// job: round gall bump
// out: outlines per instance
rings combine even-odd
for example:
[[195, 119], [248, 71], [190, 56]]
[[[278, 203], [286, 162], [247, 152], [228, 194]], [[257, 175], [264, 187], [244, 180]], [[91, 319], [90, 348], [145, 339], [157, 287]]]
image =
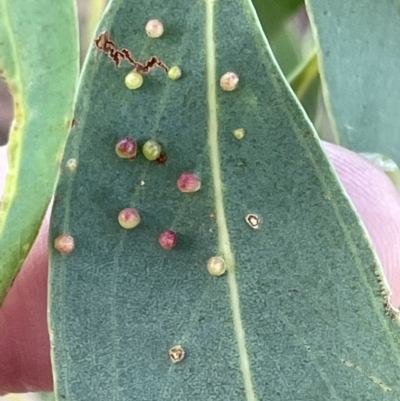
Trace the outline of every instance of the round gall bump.
[[148, 160], [153, 161], [157, 159], [160, 156], [161, 152], [161, 147], [159, 143], [153, 140], [148, 140], [143, 146], [142, 151], [144, 155]]
[[122, 158], [133, 159], [136, 157], [137, 151], [137, 144], [135, 140], [133, 138], [129, 137], [125, 137], [120, 139], [116, 145], [115, 150], [118, 156]]
[[177, 186], [180, 191], [185, 193], [189, 193], [198, 191], [201, 187], [201, 183], [200, 180], [194, 173], [190, 172], [184, 172], [182, 173], [181, 173], [177, 180]]
[[66, 166], [70, 171], [74, 171], [76, 169], [77, 165], [77, 160], [73, 158], [72, 158], [68, 160], [67, 159]]
[[183, 360], [185, 355], [185, 352], [182, 346], [180, 345], [176, 345], [169, 350], [169, 355], [172, 362], [173, 363], [177, 363]]
[[245, 218], [245, 220], [250, 227], [254, 229], [258, 229], [261, 222], [261, 218], [258, 215], [254, 214], [248, 214]]
[[238, 85], [239, 81], [239, 77], [236, 73], [232, 72], [228, 72], [221, 76], [220, 83], [221, 88], [225, 91], [231, 91], [235, 90]]
[[128, 89], [134, 90], [139, 88], [142, 86], [143, 82], [143, 76], [139, 73], [135, 71], [132, 71], [126, 75], [125, 79], [125, 83]]
[[55, 239], [54, 244], [55, 249], [62, 253], [68, 253], [72, 252], [75, 246], [73, 237], [67, 234], [61, 234]]
[[137, 226], [140, 222], [140, 216], [137, 210], [133, 208], [126, 208], [119, 212], [118, 219], [119, 223], [123, 228], [127, 229], [131, 229]]
[[157, 38], [161, 37], [164, 31], [163, 24], [157, 19], [152, 19], [147, 22], [145, 29], [148, 36], [152, 38]]
[[172, 249], [176, 244], [177, 240], [177, 236], [176, 232], [170, 229], [167, 229], [162, 232], [159, 236], [158, 241], [162, 248], [167, 249]]
[[219, 276], [223, 275], [226, 271], [226, 265], [225, 261], [221, 257], [215, 256], [209, 259], [207, 263], [207, 267], [208, 271], [211, 275], [218, 276]]
[[245, 136], [245, 132], [243, 128], [237, 128], [239, 129], [235, 129], [233, 132], [234, 137], [239, 140], [243, 138]]
[[176, 80], [180, 78], [182, 74], [182, 73], [181, 69], [177, 66], [172, 66], [168, 71], [168, 77], [173, 80]]

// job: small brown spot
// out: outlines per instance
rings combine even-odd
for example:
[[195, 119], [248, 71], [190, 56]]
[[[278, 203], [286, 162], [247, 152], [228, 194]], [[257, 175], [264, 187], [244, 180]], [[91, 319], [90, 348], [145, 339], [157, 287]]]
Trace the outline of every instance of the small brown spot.
[[183, 360], [184, 356], [185, 356], [185, 352], [182, 346], [180, 345], [176, 345], [169, 350], [169, 354], [170, 358], [173, 363], [177, 363]]
[[71, 128], [73, 128], [73, 127], [77, 126], [77, 121], [74, 117], [71, 123]]
[[158, 158], [155, 160], [160, 164], [165, 164], [165, 163], [167, 160], [167, 154], [164, 152], [162, 152]]
[[210, 215], [211, 218], [216, 218], [216, 213], [214, 212], [213, 211]]
[[261, 218], [258, 215], [254, 214], [248, 214], [245, 218], [245, 220], [250, 227], [254, 229], [258, 229], [261, 222]]

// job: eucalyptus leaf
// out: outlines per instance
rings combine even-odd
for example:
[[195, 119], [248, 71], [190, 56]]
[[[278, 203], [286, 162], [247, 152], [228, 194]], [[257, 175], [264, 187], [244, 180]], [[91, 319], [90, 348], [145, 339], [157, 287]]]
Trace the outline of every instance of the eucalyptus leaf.
[[0, 208], [0, 306], [8, 289], [32, 246], [53, 193], [64, 146], [71, 125], [78, 72], [78, 52], [75, 1], [71, 0], [56, 1], [52, 0], [0, 0], [0, 73], [5, 77], [14, 98], [14, 116], [8, 148], [9, 162], [9, 169]]
[[400, 4], [396, 1], [377, 2], [368, 0], [352, 1], [340, 0], [336, 1], [320, 0], [307, 0], [306, 4], [319, 46], [319, 60], [325, 98], [332, 124], [336, 132], [336, 142], [355, 151], [384, 154], [400, 164], [400, 120], [398, 116], [400, 105], [400, 81], [399, 77], [400, 51], [399, 41], [400, 33]]
[[[248, 400], [397, 400], [400, 396], [400, 374], [396, 368], [400, 360], [398, 321], [391, 319], [381, 270], [358, 216], [351, 206], [321, 148], [315, 132], [278, 67], [249, 0], [198, 0], [152, 1], [115, 0], [110, 3], [83, 71], [75, 117], [77, 122], [69, 137], [54, 205], [50, 237], [50, 330], [56, 394], [58, 400], [74, 401], [129, 400]], [[119, 158], [114, 149], [119, 140], [129, 135], [141, 146], [149, 139], [159, 142], [165, 155], [158, 161], [148, 161], [140, 151], [133, 160]], [[132, 91], [126, 87], [125, 78], [136, 62], [144, 64], [154, 56], [163, 68], [156, 66], [143, 75], [143, 86]], [[197, 192], [183, 193], [177, 187], [177, 178], [184, 172], [193, 172], [202, 182]], [[127, 231], [118, 222], [119, 211], [130, 206], [140, 212], [140, 225]], [[164, 35], [150, 39], [144, 29], [149, 18], [158, 18], [164, 25]], [[228, 271], [222, 276], [212, 276], [206, 267], [212, 257], [223, 258]], [[157, 238], [167, 228], [178, 234], [175, 248], [162, 249]], [[219, 79], [227, 72], [237, 73], [240, 82], [234, 91], [223, 91]], [[172, 81], [165, 72], [173, 66], [181, 67], [182, 77]], [[63, 234], [75, 240], [66, 248], [54, 248]]]

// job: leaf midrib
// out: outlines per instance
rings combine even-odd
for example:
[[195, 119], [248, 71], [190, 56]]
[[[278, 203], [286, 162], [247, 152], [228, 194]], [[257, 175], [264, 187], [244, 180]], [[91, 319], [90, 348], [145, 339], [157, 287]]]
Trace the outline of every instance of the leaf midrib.
[[214, 29], [214, 7], [216, 0], [205, 0], [206, 6], [206, 59], [208, 118], [208, 142], [210, 149], [210, 161], [213, 181], [216, 213], [216, 217], [218, 228], [219, 250], [225, 260], [228, 272], [227, 278], [228, 282], [234, 329], [237, 343], [240, 360], [240, 367], [242, 372], [246, 396], [247, 401], [256, 401], [251, 375], [249, 359], [246, 346], [245, 334], [242, 322], [240, 307], [239, 292], [235, 272], [235, 259], [232, 251], [225, 213], [223, 192], [222, 187], [221, 172], [218, 139], [218, 123], [217, 110], [218, 106], [216, 96], [216, 73], [215, 52]]

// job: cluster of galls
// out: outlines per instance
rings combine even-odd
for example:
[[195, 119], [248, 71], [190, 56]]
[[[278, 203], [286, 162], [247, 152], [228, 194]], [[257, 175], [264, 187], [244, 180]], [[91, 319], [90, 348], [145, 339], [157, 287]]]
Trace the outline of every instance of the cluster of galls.
[[[195, 192], [199, 190], [201, 186], [200, 178], [191, 172], [182, 172], [177, 179], [177, 186], [180, 191], [187, 193]], [[122, 158], [133, 159], [136, 157], [138, 148], [136, 140], [130, 137], [124, 137], [117, 142], [115, 149], [117, 155]], [[138, 211], [133, 208], [126, 208], [119, 213], [118, 220], [121, 226], [127, 229], [135, 228], [140, 222], [140, 216]], [[159, 159], [162, 154], [162, 148], [160, 144], [154, 140], [149, 140], [142, 146], [142, 154], [150, 161], [154, 161]], [[159, 244], [165, 249], [171, 249], [176, 245], [177, 239], [177, 233], [169, 228], [160, 234], [158, 240]]]
[[[184, 171], [178, 177], [176, 183], [178, 190], [184, 193], [190, 193], [197, 192], [201, 187], [201, 183], [200, 179], [195, 173], [188, 171]], [[138, 145], [136, 140], [131, 137], [124, 137], [119, 140], [115, 147], [115, 152], [119, 157], [131, 160], [136, 158], [138, 150]], [[138, 226], [141, 220], [139, 212], [135, 208], [129, 207], [120, 211], [118, 215], [118, 221], [121, 226], [126, 229], [132, 229]], [[149, 140], [142, 146], [142, 154], [150, 161], [154, 161], [159, 159], [162, 154], [162, 148], [160, 144], [154, 140]], [[171, 249], [177, 244], [177, 233], [171, 229], [166, 229], [159, 234], [158, 242], [163, 249]], [[63, 234], [56, 238], [54, 245], [56, 249], [63, 253], [70, 253], [74, 248], [74, 240], [71, 235]], [[224, 260], [218, 256], [213, 256], [208, 260], [207, 267], [210, 274], [217, 276], [224, 274], [226, 270], [226, 265]]]
[[[192, 172], [186, 171], [180, 174], [176, 182], [177, 188], [184, 193], [190, 193], [198, 191], [201, 186], [200, 178]], [[127, 136], [119, 140], [115, 147], [115, 152], [119, 157], [132, 160], [137, 156], [138, 144], [134, 138]], [[138, 226], [141, 220], [139, 212], [135, 208], [129, 207], [120, 211], [118, 215], [118, 221], [121, 226], [126, 229], [132, 229]], [[160, 144], [154, 140], [149, 140], [142, 146], [142, 154], [150, 161], [157, 161], [163, 164], [166, 160], [166, 155], [162, 152], [162, 148]], [[60, 253], [69, 253], [73, 251], [75, 246], [74, 238], [70, 235], [64, 233], [58, 236], [54, 242], [54, 246]], [[210, 274], [216, 276], [220, 276], [224, 274], [227, 269], [225, 260], [219, 256], [212, 256], [207, 262], [207, 269]], [[177, 244], [177, 233], [171, 229], [166, 229], [159, 234], [158, 241], [159, 245], [165, 249], [171, 249]], [[220, 86], [223, 91], [232, 91], [236, 89], [239, 83], [239, 76], [234, 72], [227, 72], [220, 77]], [[143, 84], [143, 74], [134, 69], [125, 76], [125, 84], [128, 89], [132, 90], [139, 89]], [[148, 36], [152, 38], [158, 38], [162, 36], [164, 31], [163, 23], [156, 19], [151, 19], [146, 25], [145, 29]], [[169, 350], [170, 359], [174, 363], [180, 362], [185, 357], [185, 352], [181, 345], [176, 345]], [[167, 76], [172, 80], [176, 80], [180, 78], [182, 74], [181, 70], [177, 65], [167, 69]], [[259, 216], [252, 214], [248, 214], [245, 219], [248, 224], [254, 229], [258, 229], [260, 221]], [[235, 138], [240, 140], [244, 137], [245, 133], [243, 128], [238, 128], [233, 131]], [[76, 159], [70, 159], [67, 163], [67, 167], [72, 171], [76, 169]]]
[[[188, 193], [195, 192], [199, 190], [201, 186], [200, 178], [192, 172], [187, 171], [180, 174], [177, 180], [177, 187], [181, 192]], [[131, 137], [124, 137], [119, 140], [114, 148], [119, 157], [132, 160], [136, 157], [138, 149], [138, 145], [135, 139]], [[149, 140], [142, 146], [142, 153], [149, 160], [164, 163], [166, 159], [166, 155], [162, 151], [161, 145], [154, 140]], [[119, 224], [126, 229], [132, 229], [139, 225], [140, 221], [140, 214], [135, 208], [126, 208], [119, 212], [118, 218]], [[239, 82], [239, 78], [237, 74], [233, 72], [227, 72], [220, 77], [220, 86], [223, 91], [232, 91], [236, 89]], [[171, 229], [167, 229], [160, 233], [158, 240], [160, 246], [166, 249], [171, 249], [177, 244], [177, 233]], [[213, 256], [208, 260], [207, 267], [210, 274], [219, 276], [225, 273], [226, 269], [226, 263], [220, 256]], [[56, 249], [63, 253], [68, 253], [72, 251], [75, 245], [73, 237], [67, 234], [61, 234], [55, 241], [54, 245]], [[147, 35], [152, 38], [158, 38], [162, 36], [164, 32], [163, 24], [158, 19], [153, 19], [148, 21], [145, 28]], [[134, 69], [125, 76], [125, 83], [128, 89], [137, 89], [141, 87], [143, 83], [143, 75]], [[169, 78], [173, 80], [179, 79], [182, 74], [181, 69], [177, 66], [172, 66], [167, 72]], [[251, 227], [257, 229], [260, 221], [259, 217], [255, 215], [248, 215], [245, 220]], [[234, 136], [238, 139], [244, 138], [244, 131], [241, 127], [233, 131]], [[68, 166], [72, 172], [76, 167], [76, 162], [74, 159], [75, 165]]]
[[[139, 89], [143, 84], [143, 75], [139, 72], [134, 69], [134, 70], [128, 73], [125, 78], [125, 84], [127, 88], [132, 90]], [[148, 21], [145, 28], [147, 35], [152, 38], [158, 38], [162, 36], [164, 32], [164, 28], [162, 23], [157, 19], [153, 19]], [[168, 77], [172, 80], [176, 80], [180, 78], [182, 74], [181, 70], [178, 65], [173, 67], [169, 68], [167, 73]]]
[[[118, 156], [122, 158], [131, 159], [131, 160], [135, 158], [137, 154], [138, 147], [137, 143], [135, 139], [131, 137], [124, 137], [119, 140], [115, 146], [115, 150]], [[142, 153], [148, 160], [152, 161], [156, 160], [160, 157], [162, 149], [160, 144], [153, 140], [149, 140], [142, 146]]]

